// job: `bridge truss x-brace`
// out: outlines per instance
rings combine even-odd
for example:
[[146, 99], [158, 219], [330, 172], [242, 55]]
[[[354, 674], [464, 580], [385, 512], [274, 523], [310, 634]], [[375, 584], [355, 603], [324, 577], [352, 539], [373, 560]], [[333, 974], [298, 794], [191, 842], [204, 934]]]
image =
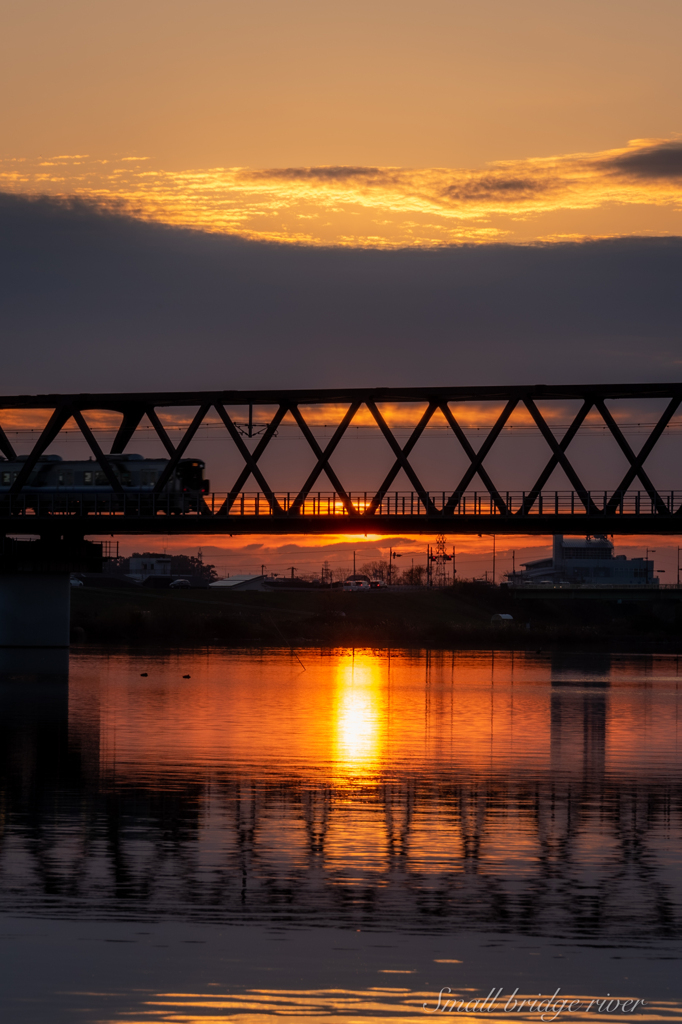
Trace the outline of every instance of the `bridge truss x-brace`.
[[[112, 456], [121, 455], [146, 416], [168, 454], [168, 461], [154, 489], [161, 493], [200, 427], [214, 410], [244, 463], [216, 515], [227, 515], [251, 476], [275, 516], [297, 516], [323, 472], [349, 515], [373, 517], [400, 471], [405, 473], [428, 516], [452, 516], [471, 483], [478, 476], [500, 515], [508, 511], [502, 492], [495, 485], [484, 464], [515, 409], [525, 407], [549, 449], [550, 457], [514, 515], [528, 515], [557, 465], [562, 468], [588, 515], [614, 513], [621, 495], [638, 479], [659, 515], [680, 514], [681, 509], [670, 510], [643, 467], [682, 402], [682, 384], [644, 385], [471, 388], [330, 390], [132, 394], [0, 397], [0, 410], [52, 409], [50, 418], [31, 449], [10, 489], [12, 494], [22, 493], [38, 461], [72, 418], [114, 492], [122, 492], [122, 486], [112, 464]], [[353, 505], [348, 491], [329, 462], [363, 404], [394, 454], [394, 463], [360, 514]], [[626, 459], [629, 467], [604, 508], [598, 509], [569, 458], [568, 449], [590, 412], [597, 412]], [[437, 411], [441, 413], [470, 461], [465, 472], [448, 494], [442, 508], [437, 508], [411, 463], [409, 457]], [[315, 457], [315, 466], [286, 510], [281, 505], [258, 464], [288, 413], [292, 417]], [[667, 405], [639, 451], [635, 453], [606, 403], [610, 400], [635, 400], [644, 398], [667, 399]], [[492, 401], [505, 404], [478, 451], [474, 449], [452, 408]], [[346, 412], [325, 447], [321, 448], [300, 407], [347, 404]], [[406, 442], [401, 446], [380, 410], [380, 403], [427, 405]], [[241, 430], [226, 407], [277, 407], [251, 452]], [[538, 407], [538, 401], [579, 399], [582, 404], [561, 439], [557, 438]], [[118, 412], [123, 415], [109, 454], [105, 454], [83, 414], [89, 411]], [[195, 414], [177, 444], [172, 441], [158, 414], [160, 409], [196, 407]], [[0, 449], [7, 460], [15, 459], [17, 454], [0, 424]]]

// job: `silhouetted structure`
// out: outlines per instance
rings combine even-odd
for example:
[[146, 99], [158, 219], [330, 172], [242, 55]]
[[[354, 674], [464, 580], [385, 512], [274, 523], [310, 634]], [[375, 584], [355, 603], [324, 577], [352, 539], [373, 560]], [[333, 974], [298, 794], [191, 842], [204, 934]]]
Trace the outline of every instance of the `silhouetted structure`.
[[[231, 391], [140, 394], [24, 396], [0, 398], [0, 410], [50, 409], [50, 420], [21, 464], [0, 486], [0, 526], [9, 532], [62, 531], [72, 534], [147, 533], [313, 533], [342, 528], [344, 532], [393, 531], [399, 518], [401, 529], [433, 534], [479, 532], [560, 534], [679, 533], [682, 520], [682, 491], [658, 491], [643, 467], [682, 402], [681, 384], [520, 387], [339, 389], [288, 391]], [[549, 459], [529, 491], [500, 491], [484, 463], [516, 408], [524, 406], [549, 450]], [[363, 405], [394, 455], [394, 463], [375, 491], [360, 494], [345, 487], [329, 460]], [[183, 454], [206, 417], [216, 415], [244, 466], [226, 494], [206, 493], [201, 479], [169, 492], [169, 483], [187, 462]], [[77, 493], [39, 487], [31, 477], [47, 449], [70, 418], [74, 419], [100, 468], [101, 480]], [[567, 451], [589, 414], [596, 411], [629, 465], [616, 489], [587, 490], [570, 460]], [[470, 463], [465, 472], [439, 492], [427, 491], [410, 460], [413, 449], [437, 412], [445, 419]], [[292, 416], [317, 461], [302, 487], [294, 492], [274, 492], [258, 463], [287, 415]], [[169, 454], [153, 483], [143, 491], [128, 483], [118, 463], [145, 415]], [[607, 402], [665, 398], [668, 404], [638, 454], [633, 451]], [[504, 404], [486, 439], [475, 451], [452, 408], [483, 402]], [[347, 405], [346, 413], [323, 450], [301, 411], [302, 407]], [[382, 403], [412, 404], [422, 412], [407, 442], [401, 446], [379, 408]], [[103, 452], [82, 413], [93, 410], [119, 412], [123, 417], [108, 455]], [[537, 402], [577, 400], [582, 404], [562, 438], [557, 440]], [[174, 445], [158, 416], [158, 409], [189, 408], [196, 410], [180, 441]], [[272, 418], [264, 425], [252, 450], [244, 439], [253, 437], [252, 406], [274, 406]], [[566, 491], [545, 491], [548, 480], [559, 466], [573, 489]], [[249, 433], [226, 410], [237, 406], [249, 410]], [[0, 427], [0, 449], [7, 460], [18, 460], [10, 441]], [[401, 470], [412, 485], [410, 491], [390, 491]], [[321, 476], [328, 478], [332, 491], [315, 491]], [[243, 490], [252, 476], [258, 491]], [[477, 477], [483, 490], [469, 490]]]

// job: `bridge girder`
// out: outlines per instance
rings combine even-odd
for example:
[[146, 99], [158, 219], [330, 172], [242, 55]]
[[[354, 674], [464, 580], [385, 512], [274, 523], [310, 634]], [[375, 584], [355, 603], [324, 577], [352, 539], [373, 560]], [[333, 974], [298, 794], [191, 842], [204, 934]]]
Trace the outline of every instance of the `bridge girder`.
[[[682, 403], [682, 383], [669, 384], [562, 385], [402, 388], [271, 390], [9, 396], [0, 399], [0, 419], [9, 410], [50, 410], [49, 420], [34, 443], [9, 491], [14, 499], [23, 494], [35, 465], [72, 418], [115, 494], [124, 494], [110, 457], [123, 454], [145, 415], [168, 453], [168, 462], [153, 492], [160, 496], [196, 433], [209, 415], [222, 426], [244, 464], [221, 504], [210, 516], [120, 516], [98, 524], [93, 520], [107, 517], [87, 516], [87, 524], [60, 522], [69, 533], [350, 533], [395, 534], [396, 530], [412, 533], [604, 533], [677, 534], [682, 532], [682, 502], [658, 492], [644, 466]], [[523, 494], [522, 505], [511, 514], [508, 497], [495, 484], [484, 463], [515, 410], [524, 407], [547, 446], [549, 458], [532, 487]], [[394, 456], [393, 465], [359, 511], [346, 487], [329, 462], [361, 406], [365, 406]], [[584, 484], [569, 457], [569, 448], [589, 414], [598, 416], [629, 465], [619, 487], [605, 495], [601, 506]], [[439, 507], [409, 460], [415, 446], [436, 413], [440, 412], [470, 463], [459, 480], [451, 483]], [[286, 509], [268, 481], [259, 463], [286, 415], [291, 415], [317, 462]], [[607, 402], [663, 398], [668, 403], [638, 453], [631, 448]], [[474, 451], [452, 407], [495, 401], [503, 406], [482, 444]], [[578, 506], [569, 514], [537, 514], [545, 485], [556, 468], [561, 467], [571, 484]], [[348, 408], [327, 446], [320, 446], [302, 411], [313, 406], [346, 404]], [[409, 480], [420, 505], [419, 516], [384, 516], [384, 501], [401, 470]], [[249, 449], [228, 408], [269, 406], [275, 410], [253, 448]], [[384, 402], [425, 406], [406, 443], [401, 445], [379, 408]], [[322, 473], [328, 478], [345, 513], [342, 521], [306, 511], [308, 499]], [[582, 404], [559, 439], [538, 406], [538, 402], [578, 400]], [[115, 412], [122, 416], [109, 455], [102, 450], [84, 413]], [[230, 513], [252, 477], [263, 496], [269, 514], [235, 516]], [[194, 415], [178, 441], [173, 443], [158, 413], [171, 408], [194, 408]], [[490, 503], [491, 514], [481, 511], [461, 515], [461, 504], [477, 476]], [[38, 517], [7, 513], [0, 507], [0, 526], [15, 532], [38, 532]], [[623, 497], [637, 480], [651, 511], [638, 515], [623, 515]], [[17, 457], [0, 421], [0, 449], [9, 460]]]

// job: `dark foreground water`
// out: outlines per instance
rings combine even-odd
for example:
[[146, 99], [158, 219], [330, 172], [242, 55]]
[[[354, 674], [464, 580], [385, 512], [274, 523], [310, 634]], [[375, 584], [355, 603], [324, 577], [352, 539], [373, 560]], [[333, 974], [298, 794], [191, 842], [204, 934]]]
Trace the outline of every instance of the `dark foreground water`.
[[47, 654], [0, 653], [0, 1008], [10, 1023], [272, 1021], [278, 1016], [317, 1021], [420, 1020], [443, 1013], [471, 1020], [682, 1020], [682, 768], [679, 661], [676, 657], [354, 651], [177, 652], [164, 654], [71, 651], [70, 666]]

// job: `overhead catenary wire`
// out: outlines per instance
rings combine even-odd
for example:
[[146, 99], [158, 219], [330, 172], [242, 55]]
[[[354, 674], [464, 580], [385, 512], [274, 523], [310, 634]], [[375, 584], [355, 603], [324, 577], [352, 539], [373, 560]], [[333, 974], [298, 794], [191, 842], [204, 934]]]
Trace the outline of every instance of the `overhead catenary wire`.
[[[377, 426], [369, 424], [354, 425], [350, 424], [343, 439], [356, 440], [381, 440], [382, 436]], [[648, 436], [657, 424], [650, 422], [634, 422], [622, 421], [618, 423], [622, 432], [628, 436]], [[542, 438], [535, 424], [524, 424], [506, 424], [501, 431], [502, 435], [525, 436], [531, 438]], [[5, 434], [13, 440], [24, 440], [33, 441], [42, 434], [42, 427], [5, 427]], [[203, 423], [194, 436], [212, 439], [228, 439], [223, 424]], [[276, 436], [278, 441], [306, 441], [296, 424], [280, 424]], [[130, 444], [151, 442], [158, 443], [159, 439], [153, 425], [139, 425]], [[432, 439], [448, 439], [454, 436], [450, 427], [446, 424], [429, 425], [422, 436]], [[612, 436], [606, 424], [585, 422], [581, 427], [575, 440], [584, 435], [595, 435]], [[310, 424], [310, 429], [318, 440], [330, 440], [337, 425], [326, 424]], [[477, 424], [473, 425], [462, 425], [462, 431], [468, 437], [478, 437], [489, 433], [494, 424]], [[82, 442], [83, 437], [79, 427], [61, 429], [57, 440]], [[114, 440], [118, 427], [101, 427], [91, 426], [92, 433], [100, 440]], [[396, 437], [408, 439], [414, 430], [414, 425], [401, 424], [390, 427]], [[190, 423], [164, 424], [167, 434], [184, 434]], [[682, 434], [682, 421], [669, 423], [663, 435]], [[549, 424], [559, 441], [571, 424]], [[257, 434], [251, 440], [257, 441]]]

